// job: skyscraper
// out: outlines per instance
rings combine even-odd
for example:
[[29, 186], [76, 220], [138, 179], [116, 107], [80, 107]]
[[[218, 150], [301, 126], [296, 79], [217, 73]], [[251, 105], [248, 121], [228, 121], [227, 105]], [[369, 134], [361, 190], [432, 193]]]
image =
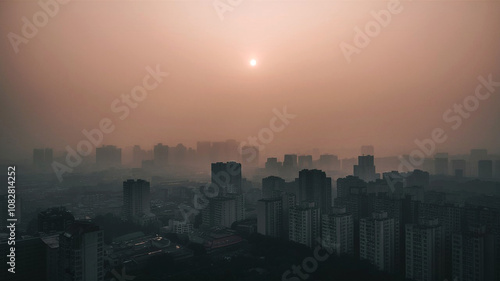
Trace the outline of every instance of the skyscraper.
[[106, 145], [101, 147], [96, 148], [96, 162], [97, 166], [101, 168], [118, 167], [121, 165], [121, 148], [117, 148], [116, 146], [110, 145]]
[[456, 177], [463, 177], [467, 174], [466, 171], [466, 161], [463, 159], [456, 159], [451, 161], [452, 171], [452, 175], [454, 175]]
[[293, 207], [289, 209], [289, 240], [306, 245], [306, 246], [313, 247], [315, 244], [316, 239], [320, 237], [320, 225], [321, 221], [320, 217], [321, 213], [320, 209], [315, 206], [315, 203], [311, 202], [302, 202], [301, 204]]
[[395, 244], [396, 237], [395, 236], [398, 225], [396, 219], [388, 217], [387, 212], [380, 211], [378, 212], [374, 212], [371, 217], [360, 219], [360, 258], [369, 260], [373, 264], [380, 270], [392, 272], [396, 271], [395, 264], [396, 251]]
[[257, 232], [261, 234], [277, 238], [283, 234], [283, 211], [282, 200], [281, 196], [276, 198], [264, 199], [259, 200], [257, 204]]
[[493, 177], [493, 161], [491, 160], [481, 160], [479, 161], [478, 162], [478, 177], [481, 178], [485, 179], [489, 179]]
[[444, 279], [445, 233], [437, 218], [434, 219], [422, 218], [418, 224], [407, 224], [405, 233], [406, 235], [405, 246], [406, 252], [406, 278], [418, 281], [440, 281]]
[[237, 203], [235, 198], [219, 196], [213, 198], [209, 198], [209, 203], [207, 207], [202, 210], [202, 220], [204, 225], [212, 227], [217, 226], [231, 227], [233, 222], [237, 221], [236, 213]]
[[486, 227], [483, 225], [476, 227], [471, 227], [469, 230], [462, 233], [454, 233], [452, 243], [452, 276], [458, 281], [483, 281], [494, 280], [495, 267], [494, 248], [494, 237], [486, 232]]
[[145, 215], [150, 215], [150, 183], [146, 181], [139, 179], [135, 182], [132, 178], [128, 180], [123, 182], [123, 205], [124, 217], [128, 220], [132, 221], [136, 221]]
[[241, 194], [242, 190], [242, 183], [241, 164], [234, 162], [227, 162], [225, 163], [221, 162], [211, 163], [211, 182], [218, 187], [219, 193], [220, 195], [224, 195], [227, 193], [232, 193]]
[[154, 156], [154, 165], [158, 167], [164, 167], [167, 165], [168, 161], [169, 147], [160, 143], [154, 146], [153, 154]]
[[470, 153], [469, 164], [470, 173], [468, 173], [472, 176], [478, 176], [478, 161], [487, 159], [488, 155], [487, 149], [471, 149]]
[[299, 169], [311, 169], [313, 165], [313, 163], [312, 156], [310, 155], [300, 155], [302, 156], [298, 156], [298, 165]]
[[340, 170], [340, 160], [339, 160], [337, 155], [325, 154], [321, 155], [320, 154], [319, 163], [319, 168], [326, 171], [337, 170], [337, 171]]
[[74, 281], [78, 280], [85, 281], [100, 281], [104, 280], [103, 256], [103, 233], [98, 226], [89, 222], [78, 221], [74, 223], [63, 233], [59, 237], [59, 280], [64, 281]]
[[332, 204], [332, 196], [331, 179], [330, 177], [326, 177], [326, 173], [320, 170], [313, 169], [315, 170], [302, 170], [299, 172], [299, 176], [298, 180], [299, 184], [299, 193], [297, 197], [298, 202], [306, 201], [311, 202], [315, 202], [317, 207], [321, 210], [322, 213], [326, 214], [330, 212]]
[[281, 178], [275, 176], [271, 176], [262, 179], [262, 198], [265, 199], [279, 197], [281, 193], [281, 192], [285, 190], [285, 180]]
[[361, 179], [357, 177], [353, 176], [348, 176], [344, 178], [338, 178], [337, 181], [337, 198], [348, 197], [350, 194], [350, 188], [353, 187], [366, 187], [367, 183]]
[[435, 166], [435, 174], [438, 175], [448, 175], [449, 173], [449, 164], [448, 153], [437, 153], [435, 156], [434, 160]]
[[66, 230], [74, 221], [74, 216], [68, 211], [63, 207], [54, 207], [41, 212], [38, 215], [38, 232], [48, 233]]
[[364, 156], [358, 156], [358, 165], [354, 165], [354, 175], [367, 182], [376, 180], [380, 177], [375, 171], [376, 168], [374, 164], [374, 159], [373, 155], [366, 155]]
[[346, 207], [341, 208], [333, 208], [333, 212], [330, 214], [322, 214], [322, 220], [321, 235], [323, 242], [323, 247], [325, 247], [334, 250], [337, 255], [343, 254], [354, 255], [354, 224], [352, 215], [346, 212]]

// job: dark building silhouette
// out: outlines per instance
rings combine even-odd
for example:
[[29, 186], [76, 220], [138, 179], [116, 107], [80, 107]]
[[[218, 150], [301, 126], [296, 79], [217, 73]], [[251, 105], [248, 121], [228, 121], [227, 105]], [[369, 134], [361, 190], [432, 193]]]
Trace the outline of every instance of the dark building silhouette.
[[311, 169], [313, 165], [313, 163], [312, 156], [310, 155], [300, 155], [302, 156], [298, 156], [298, 168], [301, 169]]
[[367, 183], [358, 177], [354, 176], [348, 176], [344, 178], [338, 178], [337, 181], [337, 198], [346, 197], [350, 196], [350, 189], [353, 187], [366, 187]]
[[104, 253], [103, 242], [103, 233], [97, 225], [89, 222], [77, 221], [70, 226], [66, 231], [59, 236], [59, 272], [58, 276], [60, 281], [90, 280], [100, 281], [104, 280], [104, 276], [103, 257]]
[[438, 175], [449, 175], [449, 164], [448, 153], [437, 153], [435, 156], [434, 160], [435, 166], [435, 174]]
[[381, 177], [375, 172], [374, 158], [373, 155], [366, 155], [364, 156], [358, 156], [358, 165], [354, 165], [354, 175], [367, 182], [376, 180], [377, 179]]
[[337, 170], [337, 171], [340, 170], [340, 160], [339, 160], [337, 155], [325, 154], [322, 155], [321, 154], [318, 162], [320, 170], [321, 169], [326, 171]]
[[262, 179], [262, 198], [265, 199], [279, 197], [281, 193], [281, 192], [285, 190], [285, 180], [279, 177], [274, 176], [270, 176]]
[[167, 166], [168, 162], [169, 147], [160, 143], [158, 143], [158, 144], [154, 146], [153, 152], [154, 158], [154, 165], [158, 167], [163, 167]]
[[121, 165], [121, 148], [117, 148], [116, 146], [110, 145], [106, 145], [101, 147], [96, 148], [96, 163], [99, 168], [120, 167]]
[[320, 170], [310, 170], [304, 169], [299, 172], [299, 176], [298, 180], [299, 188], [297, 196], [297, 200], [299, 203], [303, 201], [311, 202], [315, 202], [317, 207], [321, 210], [322, 213], [327, 214], [330, 212], [332, 204], [332, 196], [331, 179], [330, 177], [326, 177], [326, 173]]
[[137, 181], [130, 179], [123, 182], [123, 212], [124, 218], [130, 221], [136, 222], [141, 224], [147, 221], [151, 218], [150, 205], [150, 183], [144, 180], [138, 179]]
[[470, 172], [469, 174], [474, 177], [478, 176], [478, 163], [480, 160], [484, 160], [488, 159], [488, 153], [486, 149], [471, 149], [470, 153], [469, 162], [469, 168]]
[[489, 179], [493, 177], [493, 162], [490, 160], [482, 160], [478, 161], [478, 177], [480, 178]]
[[231, 193], [242, 194], [242, 183], [241, 164], [234, 162], [227, 162], [225, 163], [221, 162], [211, 163], [211, 182], [218, 187], [219, 193], [224, 196], [227, 193]]
[[63, 231], [69, 227], [75, 220], [73, 215], [68, 211], [67, 211], [65, 207], [53, 207], [55, 208], [50, 208], [38, 214], [38, 232], [48, 233], [55, 232]]

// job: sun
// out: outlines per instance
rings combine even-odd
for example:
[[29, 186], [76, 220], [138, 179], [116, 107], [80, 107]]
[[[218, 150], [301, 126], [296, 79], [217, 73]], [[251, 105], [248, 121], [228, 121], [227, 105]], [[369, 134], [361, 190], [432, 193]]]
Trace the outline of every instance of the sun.
[[255, 59], [251, 59], [250, 61], [250, 65], [253, 67], [256, 66], [257, 62]]

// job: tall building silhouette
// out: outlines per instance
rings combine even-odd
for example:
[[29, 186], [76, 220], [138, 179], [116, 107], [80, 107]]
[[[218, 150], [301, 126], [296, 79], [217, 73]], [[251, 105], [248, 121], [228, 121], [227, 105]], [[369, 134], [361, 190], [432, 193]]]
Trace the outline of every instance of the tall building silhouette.
[[219, 194], [224, 195], [227, 193], [231, 193], [242, 194], [242, 183], [241, 164], [236, 162], [218, 162], [211, 164], [211, 182], [219, 188]]
[[350, 189], [354, 187], [357, 188], [366, 188], [367, 184], [365, 181], [355, 176], [348, 176], [344, 178], [338, 178], [337, 181], [337, 198], [348, 197], [350, 194]]
[[346, 207], [341, 208], [333, 208], [332, 214], [323, 214], [322, 216], [321, 235], [323, 243], [323, 247], [331, 249], [338, 255], [343, 254], [354, 255], [354, 223], [352, 215], [346, 212]]
[[387, 212], [380, 211], [378, 212], [374, 212], [371, 217], [360, 219], [360, 232], [359, 236], [360, 250], [360, 258], [369, 260], [372, 264], [376, 265], [379, 270], [393, 272], [397, 269], [395, 268], [396, 246], [395, 248], [396, 240], [395, 234], [398, 227], [397, 221], [393, 218], [389, 218]]
[[67, 211], [65, 207], [54, 207], [41, 212], [38, 215], [38, 232], [48, 233], [62, 231], [66, 230], [74, 221], [74, 216], [68, 211]]
[[314, 202], [301, 202], [300, 205], [295, 206], [289, 209], [289, 240], [311, 247], [315, 245], [316, 239], [320, 237], [320, 233], [321, 213], [320, 209], [316, 207]]
[[336, 171], [340, 170], [340, 160], [339, 160], [337, 155], [326, 154], [322, 154], [319, 158], [318, 165], [319, 163], [319, 168], [323, 170], [328, 171], [336, 170]]
[[132, 179], [123, 182], [123, 208], [124, 216], [127, 220], [137, 222], [146, 215], [150, 215], [150, 183], [144, 180], [139, 179], [136, 181]]
[[478, 162], [478, 177], [480, 178], [487, 179], [491, 179], [493, 176], [493, 161], [491, 160], [481, 160], [479, 161]]
[[263, 178], [262, 181], [262, 198], [265, 199], [279, 197], [281, 193], [281, 192], [285, 190], [285, 180], [279, 177], [273, 176], [268, 176], [270, 177]]
[[320, 170], [305, 170], [300, 170], [298, 179], [299, 187], [299, 193], [297, 197], [298, 202], [306, 201], [311, 202], [315, 202], [317, 207], [321, 210], [322, 213], [326, 214], [330, 212], [332, 204], [332, 196], [331, 179], [330, 177], [326, 177], [326, 173]]
[[434, 158], [435, 168], [435, 174], [438, 175], [449, 175], [449, 162], [448, 153], [437, 153]]
[[121, 148], [117, 148], [116, 146], [110, 145], [106, 145], [101, 147], [96, 148], [96, 163], [98, 167], [102, 168], [117, 167], [121, 166]]
[[301, 169], [309, 169], [313, 168], [313, 163], [312, 156], [310, 155], [300, 155], [302, 156], [298, 156], [298, 168]]
[[406, 260], [406, 278], [418, 281], [437, 281], [444, 280], [445, 233], [437, 218], [430, 219], [426, 218], [422, 218], [418, 224], [406, 224]]
[[88, 222], [77, 221], [70, 226], [66, 231], [59, 236], [59, 281], [74, 281], [79, 280], [92, 281], [100, 281], [104, 280], [103, 256], [104, 251], [103, 246], [103, 233], [98, 226], [92, 223]]
[[257, 202], [257, 232], [264, 235], [273, 237], [278, 238], [283, 234], [283, 214], [282, 197], [277, 197], [275, 198], [262, 199]]
[[154, 165], [158, 167], [163, 167], [167, 166], [168, 162], [169, 151], [169, 147], [160, 143], [159, 143], [154, 146], [153, 153], [153, 157]]
[[358, 164], [354, 165], [354, 169], [353, 174], [366, 182], [373, 181], [379, 178], [380, 176], [375, 172], [376, 170], [374, 163], [374, 159], [373, 155], [366, 155], [364, 156], [358, 156]]
[[209, 227], [218, 226], [231, 227], [232, 223], [237, 221], [236, 213], [237, 203], [235, 198], [233, 198], [222, 196], [217, 196], [219, 197], [209, 198], [209, 203], [206, 208], [202, 209], [202, 221], [205, 226], [211, 226]]
[[495, 272], [494, 243], [494, 236], [486, 232], [486, 226], [482, 225], [480, 226], [472, 227], [467, 231], [453, 234], [452, 251], [452, 276], [458, 281], [482, 281], [495, 280], [494, 276]]
[[479, 175], [478, 174], [478, 162], [481, 160], [487, 160], [488, 158], [488, 154], [487, 149], [471, 149], [470, 153], [469, 162], [469, 169], [470, 173], [469, 174], [474, 177]]

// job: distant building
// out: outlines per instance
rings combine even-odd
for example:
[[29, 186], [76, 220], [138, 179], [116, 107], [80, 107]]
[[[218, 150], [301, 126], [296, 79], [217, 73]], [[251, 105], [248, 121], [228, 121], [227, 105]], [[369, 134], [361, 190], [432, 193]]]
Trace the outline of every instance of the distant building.
[[479, 175], [478, 174], [478, 162], [481, 160], [487, 160], [488, 158], [488, 154], [487, 149], [471, 149], [470, 153], [469, 162], [470, 175], [474, 177]]
[[262, 199], [257, 202], [257, 232], [263, 235], [279, 238], [283, 233], [283, 213], [282, 198], [280, 197], [274, 198]]
[[489, 179], [493, 177], [493, 161], [491, 160], [481, 160], [479, 161], [478, 162], [478, 177], [481, 178], [485, 179]]
[[452, 275], [456, 281], [485, 281], [494, 280], [495, 268], [494, 245], [494, 236], [487, 233], [486, 228], [483, 224], [483, 226], [471, 228], [470, 230], [462, 233], [454, 233], [452, 241]]
[[158, 143], [158, 144], [154, 146], [153, 152], [154, 158], [153, 160], [156, 167], [163, 167], [167, 166], [168, 162], [169, 151], [169, 147], [160, 143]]
[[106, 145], [101, 147], [96, 148], [96, 163], [99, 168], [102, 168], [117, 167], [121, 166], [121, 148], [117, 148], [116, 146], [110, 145]]
[[380, 175], [376, 174], [376, 168], [374, 164], [374, 159], [373, 155], [366, 155], [364, 156], [358, 156], [358, 165], [354, 165], [354, 169], [353, 174], [361, 179], [362, 179], [367, 182], [373, 181], [380, 178]]
[[326, 173], [320, 170], [305, 170], [300, 170], [298, 179], [299, 187], [299, 192], [297, 195], [297, 201], [300, 202], [304, 201], [311, 202], [315, 202], [317, 207], [321, 210], [322, 213], [326, 214], [330, 212], [332, 205], [332, 192], [331, 179], [330, 177], [326, 177]]
[[319, 208], [314, 206], [316, 205], [312, 202], [302, 202], [300, 205], [289, 208], [289, 240], [305, 245], [309, 247], [313, 247], [316, 243], [316, 239], [320, 237], [321, 212]]
[[357, 177], [353, 176], [348, 176], [344, 178], [338, 178], [337, 181], [337, 198], [348, 197], [350, 194], [350, 189], [353, 187], [366, 187], [367, 183], [361, 179]]
[[276, 158], [267, 158], [267, 160], [265, 164], [265, 168], [266, 172], [272, 175], [275, 175], [279, 173], [282, 167], [282, 162], [278, 162], [278, 159]]
[[257, 167], [259, 164], [259, 147], [255, 146], [243, 146], [241, 152], [242, 150], [242, 154], [241, 158], [242, 162], [245, 166], [253, 167]]
[[467, 173], [466, 172], [467, 169], [466, 162], [464, 159], [456, 159], [451, 161], [452, 171], [452, 175], [459, 178], [465, 177]]
[[424, 171], [418, 170], [413, 170], [415, 171], [409, 173], [405, 178], [404, 186], [407, 187], [415, 186], [422, 187], [428, 187], [430, 183], [430, 177], [429, 173]]
[[279, 177], [274, 176], [270, 176], [262, 179], [262, 198], [265, 199], [279, 197], [281, 193], [281, 192], [285, 190], [285, 180]]
[[234, 162], [218, 162], [211, 164], [211, 181], [213, 185], [217, 186], [220, 195], [224, 195], [227, 193], [231, 193], [242, 194], [242, 183], [241, 164]]
[[354, 223], [352, 215], [346, 212], [346, 208], [333, 208], [333, 212], [330, 214], [322, 214], [322, 220], [321, 235], [324, 247], [334, 250], [337, 255], [343, 254], [354, 255]]
[[435, 156], [434, 160], [435, 166], [435, 174], [438, 175], [449, 175], [449, 164], [448, 153], [437, 153]]
[[396, 246], [396, 239], [395, 234], [398, 227], [398, 222], [393, 218], [389, 218], [386, 212], [380, 211], [372, 214], [372, 217], [360, 219], [360, 243], [360, 258], [369, 260], [372, 264], [376, 265], [379, 270], [393, 272], [397, 269], [395, 268]]
[[302, 156], [298, 156], [298, 165], [299, 169], [312, 169], [313, 167], [313, 163], [312, 156], [310, 155], [300, 155]]
[[100, 281], [104, 280], [103, 255], [104, 251], [103, 246], [103, 233], [97, 225], [87, 222], [78, 221], [71, 225], [64, 233], [59, 236], [59, 280], [63, 281], [90, 280]]
[[127, 220], [136, 222], [140, 222], [144, 215], [148, 216], [151, 214], [150, 209], [150, 183], [144, 180], [139, 179], [136, 181], [132, 179], [123, 182], [123, 208], [124, 216]]
[[406, 278], [418, 281], [440, 281], [444, 280], [444, 267], [445, 245], [445, 233], [443, 228], [439, 223], [439, 219], [424, 219], [420, 219], [420, 224], [406, 224]]
[[337, 155], [325, 154], [321, 155], [320, 154], [319, 163], [319, 168], [323, 170], [328, 171], [336, 170], [336, 171], [340, 170], [340, 160], [339, 160]]
[[73, 215], [68, 211], [67, 211], [65, 207], [54, 207], [41, 212], [38, 215], [38, 232], [48, 233], [55, 232], [63, 231], [67, 229], [75, 220]]
[[219, 197], [209, 198], [209, 203], [207, 207], [202, 210], [202, 217], [203, 225], [211, 227], [218, 226], [222, 226], [230, 228], [233, 222], [237, 221], [236, 212], [237, 205], [236, 204], [236, 199], [234, 198], [218, 196]]

